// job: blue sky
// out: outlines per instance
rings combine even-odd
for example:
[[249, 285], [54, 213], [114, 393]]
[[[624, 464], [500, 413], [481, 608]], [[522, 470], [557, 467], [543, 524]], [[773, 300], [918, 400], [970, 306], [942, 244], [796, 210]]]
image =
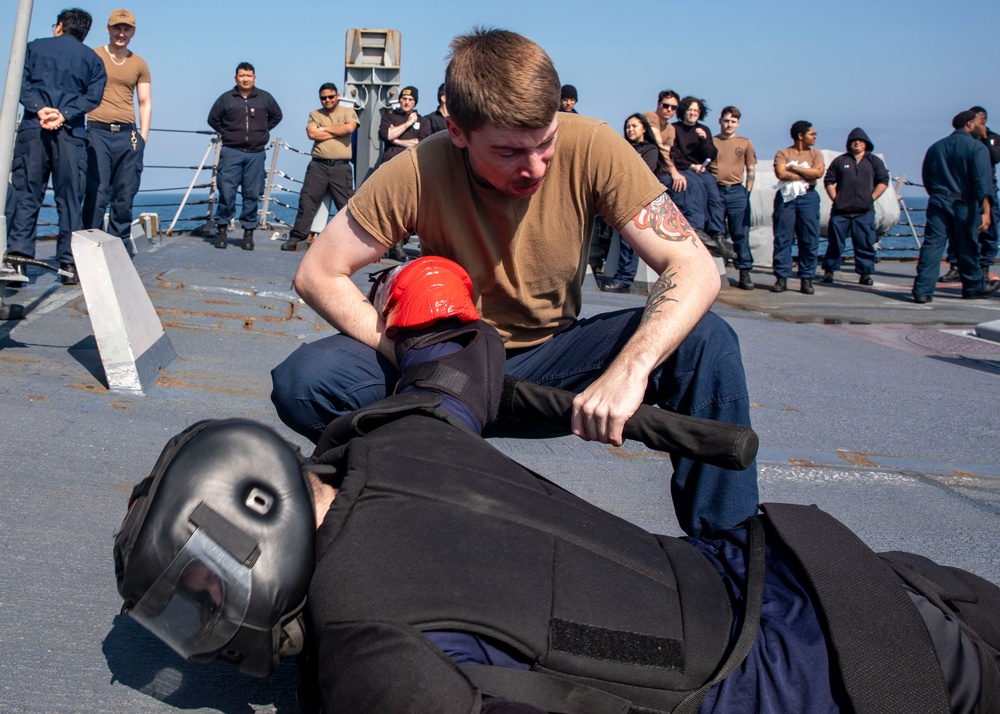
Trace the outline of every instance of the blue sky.
[[[573, 3], [518, 0], [488, 3], [455, 1], [334, 3], [309, 0], [210, 2], [186, 0], [142, 0], [125, 5], [137, 15], [138, 29], [131, 48], [149, 62], [153, 76], [154, 128], [201, 129], [213, 100], [232, 85], [235, 65], [244, 59], [256, 65], [258, 86], [274, 94], [286, 117], [273, 133], [299, 149], [311, 148], [303, 130], [308, 112], [317, 107], [317, 86], [328, 80], [342, 87], [346, 30], [355, 27], [398, 29], [402, 37], [402, 80], [421, 89], [421, 112], [434, 109], [433, 93], [442, 79], [449, 40], [479, 23], [516, 30], [541, 44], [551, 56], [563, 82], [575, 84], [580, 94], [579, 112], [606, 120], [619, 131], [629, 113], [654, 109], [657, 91], [667, 88], [705, 98], [712, 112], [706, 123], [716, 131], [719, 108], [730, 103], [740, 107], [744, 115], [740, 133], [752, 139], [763, 161], [788, 144], [788, 127], [799, 118], [815, 123], [821, 148], [842, 150], [847, 133], [855, 126], [863, 126], [886, 159], [893, 177], [903, 173], [917, 181], [925, 147], [950, 132], [950, 117], [976, 103], [993, 110], [992, 128], [1000, 128], [1000, 65], [995, 43], [1000, 13], [999, 3], [974, 3], [961, 10], [924, 0], [909, 2], [704, 2], [618, 3], [583, 0]], [[207, 147], [207, 137], [154, 133], [147, 150], [146, 165], [196, 165]], [[69, 3], [35, 0], [29, 38], [49, 36], [55, 15]], [[106, 18], [117, 5], [80, 1], [96, 18], [87, 45], [104, 44]], [[143, 188], [187, 184], [189, 173], [147, 170]], [[16, 2], [5, 0], [0, 11], [0, 52], [9, 52]], [[302, 177], [304, 158], [281, 158], [285, 172]]]

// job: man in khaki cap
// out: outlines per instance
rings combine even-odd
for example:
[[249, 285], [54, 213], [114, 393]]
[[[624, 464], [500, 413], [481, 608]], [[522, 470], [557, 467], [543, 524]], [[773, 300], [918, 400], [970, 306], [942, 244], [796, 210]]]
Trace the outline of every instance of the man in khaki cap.
[[[88, 170], [86, 198], [84, 204], [84, 221], [87, 228], [102, 228], [105, 212], [109, 210], [108, 234], [119, 236], [128, 246], [131, 227], [133, 199], [139, 188], [142, 169], [144, 148], [148, 138], [152, 109], [150, 73], [147, 62], [127, 48], [136, 31], [135, 15], [122, 7], [112, 12], [107, 23], [108, 43], [94, 50], [105, 66], [108, 79], [100, 106], [88, 115]], [[139, 124], [135, 123], [134, 96], [138, 98]]]

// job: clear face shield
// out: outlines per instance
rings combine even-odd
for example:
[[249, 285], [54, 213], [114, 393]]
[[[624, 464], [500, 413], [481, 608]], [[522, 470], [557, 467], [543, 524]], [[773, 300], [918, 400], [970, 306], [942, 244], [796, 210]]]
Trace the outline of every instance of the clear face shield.
[[237, 560], [199, 528], [193, 534], [168, 567], [130, 612], [132, 617], [187, 660], [217, 653], [232, 639], [244, 621], [250, 600], [252, 580], [251, 569]]

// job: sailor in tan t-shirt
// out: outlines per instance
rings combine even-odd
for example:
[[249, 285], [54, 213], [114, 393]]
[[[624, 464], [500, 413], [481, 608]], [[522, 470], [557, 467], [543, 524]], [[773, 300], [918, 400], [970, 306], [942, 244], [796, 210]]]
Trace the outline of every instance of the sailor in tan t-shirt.
[[[136, 19], [129, 10], [122, 8], [111, 12], [107, 27], [109, 43], [94, 50], [103, 62], [108, 78], [101, 105], [88, 115], [88, 156], [87, 189], [84, 204], [84, 223], [86, 228], [103, 228], [105, 212], [109, 213], [107, 233], [119, 236], [130, 247], [133, 199], [139, 188], [145, 146], [149, 133], [152, 109], [150, 72], [145, 60], [129, 50], [128, 46], [136, 31]], [[135, 123], [134, 97], [138, 99], [139, 123]]]
[[716, 159], [708, 168], [715, 177], [724, 211], [724, 220], [736, 254], [732, 264], [739, 272], [738, 288], [751, 291], [754, 287], [749, 273], [754, 263], [749, 242], [749, 233], [751, 222], [749, 197], [754, 185], [757, 158], [751, 141], [735, 133], [740, 124], [741, 112], [736, 106], [726, 106], [720, 114], [720, 133], [712, 137], [718, 153]]
[[338, 211], [342, 210], [354, 193], [354, 177], [350, 161], [352, 156], [351, 137], [359, 125], [358, 116], [352, 107], [340, 104], [339, 91], [334, 83], [324, 83], [318, 91], [322, 107], [310, 113], [306, 129], [307, 136], [314, 141], [311, 161], [307, 169], [300, 194], [297, 215], [288, 239], [280, 248], [285, 251], [294, 251], [299, 243], [307, 239], [319, 205], [325, 194], [329, 192]]
[[816, 272], [818, 245], [820, 230], [820, 198], [815, 188], [817, 180], [824, 176], [825, 168], [822, 152], [813, 148], [818, 137], [814, 128], [808, 121], [797, 121], [791, 128], [792, 146], [778, 151], [774, 160], [774, 169], [778, 184], [774, 202], [773, 225], [773, 272], [776, 280], [771, 292], [784, 292], [787, 288], [787, 279], [792, 273], [791, 245], [793, 238], [797, 239], [798, 251], [798, 276], [801, 282], [800, 293], [814, 294], [813, 280]]
[[[385, 319], [362, 295], [351, 278], [414, 230], [420, 237], [422, 252], [455, 260], [470, 274], [478, 314], [501, 334], [507, 348], [506, 372], [540, 383], [578, 392], [571, 415], [573, 433], [585, 439], [621, 445], [623, 424], [645, 399], [678, 412], [749, 425], [749, 403], [737, 338], [725, 322], [708, 311], [721, 285], [711, 256], [636, 151], [617, 132], [598, 120], [558, 111], [561, 84], [547, 53], [525, 37], [503, 30], [478, 30], [454, 40], [446, 76], [447, 128], [381, 166], [358, 189], [345, 210], [337, 213], [302, 259], [294, 284], [302, 299], [341, 333], [302, 346], [274, 370], [272, 399], [283, 422], [299, 433], [316, 440], [331, 419], [385, 396], [399, 378], [392, 339], [385, 334]], [[658, 274], [645, 305], [580, 320], [582, 288], [595, 216], [602, 215]], [[756, 468], [733, 471], [676, 457], [672, 477], [678, 523], [691, 534], [741, 521], [756, 511]]]

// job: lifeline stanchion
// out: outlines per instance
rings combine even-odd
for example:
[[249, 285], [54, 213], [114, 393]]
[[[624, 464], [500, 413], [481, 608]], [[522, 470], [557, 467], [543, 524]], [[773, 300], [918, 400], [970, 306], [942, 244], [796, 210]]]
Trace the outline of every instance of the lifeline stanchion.
[[282, 142], [281, 138], [277, 137], [272, 143], [273, 151], [270, 169], [268, 171], [268, 179], [263, 198], [261, 208], [259, 212], [260, 218], [258, 226], [259, 229], [269, 229], [271, 227], [267, 220], [269, 213], [269, 205], [272, 200], [271, 193], [275, 174], [277, 170], [277, 162], [280, 149], [287, 145]]
[[[213, 149], [217, 150], [220, 145], [218, 135], [214, 135], [192, 179], [172, 221], [166, 232], [168, 236], [172, 235], [173, 229], [180, 217], [180, 215], [188, 200], [200, 173], [203, 169]], [[215, 182], [213, 170], [213, 179], [210, 185], [212, 193], [209, 195], [214, 195]], [[211, 197], [210, 204], [209, 215], [211, 215]]]

